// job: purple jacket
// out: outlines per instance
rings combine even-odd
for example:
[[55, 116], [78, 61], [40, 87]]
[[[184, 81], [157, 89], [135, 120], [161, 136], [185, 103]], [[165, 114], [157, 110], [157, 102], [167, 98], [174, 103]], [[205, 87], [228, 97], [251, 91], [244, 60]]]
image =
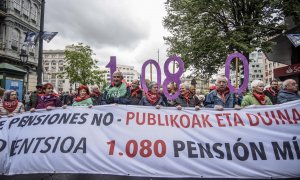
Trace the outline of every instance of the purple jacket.
[[38, 96], [37, 104], [36, 109], [44, 109], [49, 106], [56, 107], [62, 107], [62, 103], [58, 96], [52, 95], [48, 96]]

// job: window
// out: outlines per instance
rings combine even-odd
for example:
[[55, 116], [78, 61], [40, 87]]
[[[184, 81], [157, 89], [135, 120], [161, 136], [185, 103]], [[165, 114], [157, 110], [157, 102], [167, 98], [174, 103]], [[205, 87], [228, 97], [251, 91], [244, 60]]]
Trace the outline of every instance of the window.
[[29, 15], [30, 6], [30, 2], [27, 0], [23, 0], [23, 13], [24, 17], [28, 19]]
[[36, 5], [34, 4], [31, 9], [31, 19], [35, 24], [37, 21], [38, 13], [37, 9], [38, 9]]
[[65, 70], [63, 69], [65, 68], [61, 67], [59, 69], [61, 72]]
[[[54, 75], [53, 73], [51, 76], [52, 79], [55, 79], [56, 77], [55, 73]], [[55, 82], [54, 81], [54, 83], [55, 83]]]
[[18, 50], [19, 41], [20, 37], [20, 32], [16, 29], [15, 28], [12, 32], [12, 44], [11, 45], [12, 49], [17, 50]]
[[18, 13], [22, 12], [21, 11], [21, 0], [14, 0], [13, 4], [14, 10]]

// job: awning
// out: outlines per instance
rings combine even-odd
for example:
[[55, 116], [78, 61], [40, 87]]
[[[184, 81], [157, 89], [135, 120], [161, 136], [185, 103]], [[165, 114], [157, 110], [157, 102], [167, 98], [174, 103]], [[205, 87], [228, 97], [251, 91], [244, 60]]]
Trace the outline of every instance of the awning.
[[26, 74], [27, 72], [13, 65], [6, 63], [0, 63], [0, 71], [11, 71], [16, 72], [22, 74]]
[[298, 75], [296, 74], [300, 75], [300, 64], [295, 64], [293, 65], [287, 66], [279, 68], [274, 69], [274, 77], [281, 77], [293, 75]]

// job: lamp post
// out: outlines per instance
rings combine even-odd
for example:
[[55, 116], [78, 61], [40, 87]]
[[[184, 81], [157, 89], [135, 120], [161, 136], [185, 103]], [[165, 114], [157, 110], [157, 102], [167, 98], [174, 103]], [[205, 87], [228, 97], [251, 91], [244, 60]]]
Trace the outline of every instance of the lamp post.
[[[39, 41], [39, 53], [38, 58], [37, 75], [37, 84], [42, 84], [42, 76], [43, 68], [42, 63], [43, 47], [43, 40], [40, 36]], [[44, 14], [45, 4], [45, 0], [42, 0], [41, 3], [41, 9], [40, 26], [40, 35], [42, 35], [44, 31]]]
[[27, 89], [28, 91], [28, 85], [29, 75], [27, 63], [28, 63], [28, 53], [27, 55], [26, 50], [24, 46], [23, 46], [21, 50], [21, 54], [19, 55], [20, 57], [20, 61], [21, 61], [23, 66], [26, 67], [26, 88], [25, 93]]

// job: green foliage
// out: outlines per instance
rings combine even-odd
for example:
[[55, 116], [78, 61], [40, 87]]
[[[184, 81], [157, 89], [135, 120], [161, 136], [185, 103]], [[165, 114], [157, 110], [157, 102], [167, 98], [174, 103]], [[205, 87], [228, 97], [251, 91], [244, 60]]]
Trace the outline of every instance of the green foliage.
[[283, 25], [284, 11], [292, 6], [280, 0], [226, 0], [222, 1], [218, 0], [203, 1], [195, 0], [168, 0], [166, 3], [167, 16], [165, 17], [163, 22], [165, 27], [171, 32], [172, 36], [165, 37], [165, 41], [170, 47], [168, 51], [169, 55], [176, 54], [182, 57], [185, 62], [185, 66], [191, 68], [196, 74], [208, 77], [212, 74], [216, 73], [220, 66], [224, 65], [227, 55], [235, 49], [243, 53], [247, 56], [258, 47], [268, 53], [271, 49], [271, 44], [268, 40], [269, 38], [279, 34], [284, 30], [285, 26]]
[[79, 83], [85, 85], [95, 85], [93, 84], [99, 85], [104, 82], [104, 72], [96, 69], [97, 68], [96, 63], [97, 65], [97, 61], [92, 59], [92, 55], [95, 55], [90, 47], [86, 45], [86, 47], [83, 43], [79, 43], [76, 45], [73, 44], [71, 48], [65, 51], [65, 60], [66, 62], [64, 66], [64, 72], [59, 73], [60, 78], [66, 78], [70, 79], [70, 83], [74, 84], [75, 83]]

